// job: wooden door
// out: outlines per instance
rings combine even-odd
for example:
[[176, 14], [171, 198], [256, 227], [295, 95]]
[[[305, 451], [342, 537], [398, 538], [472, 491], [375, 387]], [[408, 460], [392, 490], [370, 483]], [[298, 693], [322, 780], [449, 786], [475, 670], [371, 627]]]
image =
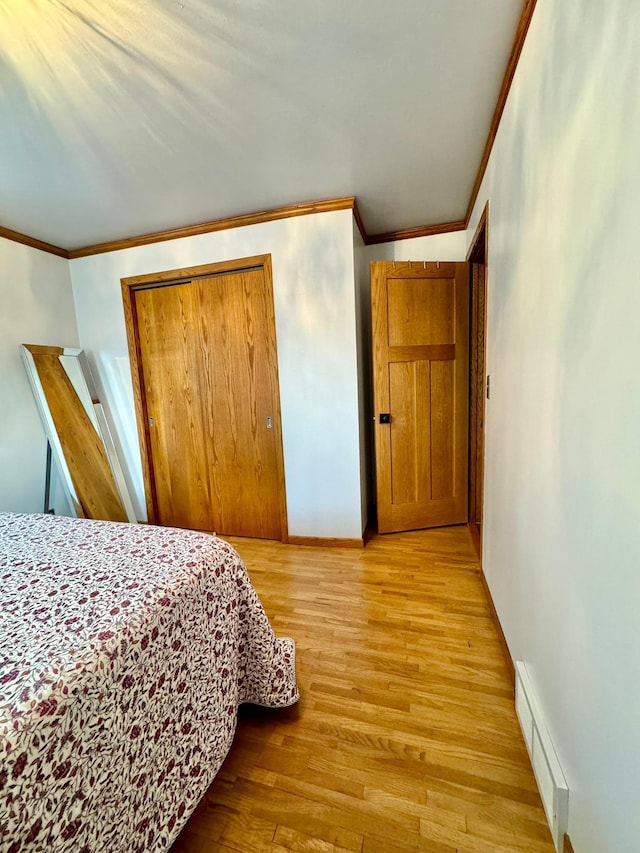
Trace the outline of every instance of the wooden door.
[[390, 532], [467, 522], [468, 460], [468, 396], [469, 272], [467, 263], [397, 263], [375, 262], [371, 264], [376, 468], [378, 531]]
[[142, 389], [141, 410], [149, 451], [149, 482], [155, 519], [161, 524], [212, 530], [222, 534], [281, 539], [287, 537], [275, 329], [270, 271], [266, 264], [251, 267], [198, 276], [179, 282], [139, 287], [133, 291]]

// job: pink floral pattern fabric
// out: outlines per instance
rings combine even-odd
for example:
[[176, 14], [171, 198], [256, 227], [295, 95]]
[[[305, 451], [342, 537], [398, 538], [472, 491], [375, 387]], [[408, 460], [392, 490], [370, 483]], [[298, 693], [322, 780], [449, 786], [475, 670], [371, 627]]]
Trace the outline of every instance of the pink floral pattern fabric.
[[0, 512], [0, 853], [151, 853], [167, 849], [216, 774], [230, 746], [235, 729], [238, 704], [246, 702], [281, 708], [297, 701], [293, 640], [275, 636], [240, 558], [229, 544], [212, 536], [176, 529]]

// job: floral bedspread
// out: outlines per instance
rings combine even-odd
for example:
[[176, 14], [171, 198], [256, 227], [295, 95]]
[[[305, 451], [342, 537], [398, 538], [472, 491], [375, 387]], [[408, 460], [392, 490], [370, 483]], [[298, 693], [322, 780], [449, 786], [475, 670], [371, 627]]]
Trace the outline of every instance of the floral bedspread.
[[173, 529], [46, 516], [0, 513], [0, 853], [150, 853], [168, 849], [221, 765], [233, 739], [238, 703], [251, 702], [271, 707], [284, 707], [297, 701], [293, 641], [276, 638], [239, 556], [228, 543], [207, 535]]

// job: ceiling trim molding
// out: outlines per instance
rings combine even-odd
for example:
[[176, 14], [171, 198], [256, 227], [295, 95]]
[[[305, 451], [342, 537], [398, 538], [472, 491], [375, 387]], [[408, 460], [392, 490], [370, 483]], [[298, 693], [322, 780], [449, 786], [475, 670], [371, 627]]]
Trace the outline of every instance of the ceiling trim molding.
[[354, 196], [353, 214], [355, 221], [361, 236], [365, 244], [367, 244], [368, 238], [361, 216], [360, 212], [358, 207], [356, 198]]
[[[488, 225], [489, 221], [489, 211], [490, 203], [487, 199], [472, 239], [470, 242], [466, 258], [467, 263], [477, 261], [476, 255], [480, 255], [482, 259], [480, 262], [485, 263], [489, 262], [487, 257], [488, 235], [489, 229]], [[484, 227], [485, 235], [482, 246], [479, 246], [479, 238]]]
[[464, 230], [466, 229], [466, 219], [433, 225], [420, 227], [372, 235], [367, 237], [365, 241], [368, 245], [383, 243], [441, 234]]
[[67, 251], [69, 259], [73, 259], [172, 240], [278, 220], [311, 214], [349, 209], [355, 210], [355, 197], [345, 197], [326, 200], [303, 203], [270, 210], [236, 216], [168, 230], [92, 245]]
[[65, 249], [4, 227], [0, 225], [0, 237], [18, 243], [61, 257], [67, 259], [69, 258], [69, 254]]
[[468, 225], [487, 166], [505, 106], [535, 8], [537, 0], [525, 0], [516, 32], [512, 48], [494, 112], [487, 139], [470, 198], [464, 222]]

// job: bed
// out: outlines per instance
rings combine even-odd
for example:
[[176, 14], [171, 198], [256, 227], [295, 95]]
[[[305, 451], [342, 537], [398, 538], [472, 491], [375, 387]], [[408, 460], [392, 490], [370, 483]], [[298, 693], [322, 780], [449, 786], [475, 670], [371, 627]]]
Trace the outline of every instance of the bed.
[[293, 640], [275, 636], [239, 556], [230, 545], [213, 536], [175, 529], [47, 516], [0, 513], [0, 852], [5, 853], [100, 853], [153, 853], [169, 848], [221, 765], [234, 735], [238, 705], [246, 701], [276, 708], [297, 702]]

